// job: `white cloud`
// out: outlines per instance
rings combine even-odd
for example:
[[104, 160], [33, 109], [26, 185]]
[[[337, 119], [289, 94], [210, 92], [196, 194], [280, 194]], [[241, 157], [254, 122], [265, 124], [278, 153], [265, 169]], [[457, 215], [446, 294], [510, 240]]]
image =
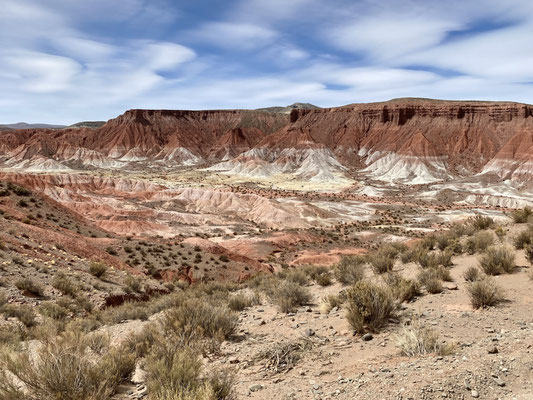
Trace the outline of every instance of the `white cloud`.
[[217, 46], [225, 48], [240, 49], [248, 50], [264, 46], [273, 42], [278, 37], [278, 33], [269, 28], [253, 24], [232, 22], [211, 22], [203, 25], [197, 30], [191, 33], [191, 37], [196, 40], [204, 41]]
[[176, 67], [181, 64], [192, 60], [196, 57], [196, 53], [192, 50], [184, 46], [175, 43], [165, 42], [145, 42], [139, 55], [145, 60], [147, 61], [147, 65], [150, 69], [157, 70], [168, 70]]
[[[67, 89], [81, 70], [81, 66], [73, 60], [65, 57], [55, 56], [43, 53], [24, 51], [17, 51], [13, 53], [5, 55], [2, 59], [3, 68], [10, 72], [15, 79], [13, 83], [25, 91], [33, 93], [44, 93], [55, 92]], [[18, 89], [14, 86], [13, 90]]]

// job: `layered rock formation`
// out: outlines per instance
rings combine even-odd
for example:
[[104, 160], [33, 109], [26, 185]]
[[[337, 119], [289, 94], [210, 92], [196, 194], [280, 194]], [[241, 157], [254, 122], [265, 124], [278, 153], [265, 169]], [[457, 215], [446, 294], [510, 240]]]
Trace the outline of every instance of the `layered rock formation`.
[[24, 170], [43, 171], [95, 168], [148, 167], [207, 166], [212, 171], [258, 178], [269, 178], [275, 175], [291, 174], [306, 180], [331, 181], [343, 179], [347, 167], [358, 169], [361, 173], [375, 179], [410, 184], [427, 183], [480, 173], [490, 174], [499, 179], [527, 180], [532, 168], [533, 106], [518, 103], [460, 102], [419, 99], [399, 99], [383, 103], [357, 104], [327, 109], [293, 109], [290, 114], [243, 110], [177, 111], [130, 110], [97, 129], [29, 130], [0, 132], [0, 154], [5, 167]]

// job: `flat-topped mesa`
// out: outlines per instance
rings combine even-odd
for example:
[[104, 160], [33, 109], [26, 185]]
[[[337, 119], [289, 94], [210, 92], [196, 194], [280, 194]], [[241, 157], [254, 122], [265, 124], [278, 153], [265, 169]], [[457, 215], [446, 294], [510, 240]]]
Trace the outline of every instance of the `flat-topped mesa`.
[[116, 118], [109, 120], [106, 124], [115, 125], [120, 125], [129, 123], [133, 123], [145, 125], [152, 125], [160, 123], [165, 123], [169, 124], [178, 123], [179, 120], [185, 120], [203, 122], [211, 122], [230, 123], [236, 125], [231, 128], [252, 126], [257, 125], [269, 126], [269, 133], [288, 123], [288, 116], [282, 114], [268, 113], [263, 111], [249, 110], [178, 110], [131, 109]]
[[290, 115], [291, 123], [294, 123], [306, 115], [313, 114], [334, 114], [338, 113], [345, 114], [358, 114], [365, 117], [372, 122], [391, 123], [401, 126], [414, 117], [426, 117], [435, 118], [442, 117], [450, 119], [471, 119], [481, 115], [488, 116], [493, 122], [507, 122], [515, 118], [524, 118], [533, 117], [533, 105], [510, 102], [455, 101], [448, 101], [417, 99], [398, 99], [386, 102], [353, 104], [341, 107], [317, 109], [293, 109]]

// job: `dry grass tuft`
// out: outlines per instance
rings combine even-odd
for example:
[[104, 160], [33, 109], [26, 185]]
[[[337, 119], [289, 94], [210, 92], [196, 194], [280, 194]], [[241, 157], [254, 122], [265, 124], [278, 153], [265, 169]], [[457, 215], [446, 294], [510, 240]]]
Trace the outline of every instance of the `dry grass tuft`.
[[277, 344], [259, 354], [259, 358], [265, 360], [264, 367], [266, 370], [272, 373], [279, 373], [291, 370], [297, 363], [305, 352], [313, 348], [313, 343], [308, 339], [301, 339], [294, 342], [289, 342]]
[[397, 346], [400, 350], [402, 355], [413, 357], [428, 354], [435, 354], [443, 356], [454, 354], [457, 345], [444, 343], [439, 340], [439, 334], [435, 331], [428, 327], [423, 326], [418, 319], [413, 319], [409, 325], [405, 325], [400, 333], [396, 336]]

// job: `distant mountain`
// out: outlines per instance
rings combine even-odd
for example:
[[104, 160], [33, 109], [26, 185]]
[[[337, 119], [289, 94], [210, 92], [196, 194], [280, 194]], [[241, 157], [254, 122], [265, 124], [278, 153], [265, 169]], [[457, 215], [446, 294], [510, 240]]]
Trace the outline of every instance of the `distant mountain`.
[[18, 123], [12, 124], [8, 124], [0, 125], [0, 129], [3, 130], [9, 130], [16, 129], [14, 130], [27, 129], [62, 129], [66, 127], [65, 125], [58, 125], [42, 124], [38, 123], [34, 124], [29, 124], [24, 122], [20, 122]]
[[84, 122], [79, 122], [71, 125], [67, 128], [85, 128], [96, 129], [101, 127], [107, 122], [105, 121], [82, 121]]
[[292, 110], [297, 109], [317, 109], [321, 108], [312, 104], [308, 103], [302, 103], [298, 102], [284, 107], [282, 106], [277, 106], [257, 109], [257, 111], [264, 111], [268, 112], [277, 113], [290, 114]]

